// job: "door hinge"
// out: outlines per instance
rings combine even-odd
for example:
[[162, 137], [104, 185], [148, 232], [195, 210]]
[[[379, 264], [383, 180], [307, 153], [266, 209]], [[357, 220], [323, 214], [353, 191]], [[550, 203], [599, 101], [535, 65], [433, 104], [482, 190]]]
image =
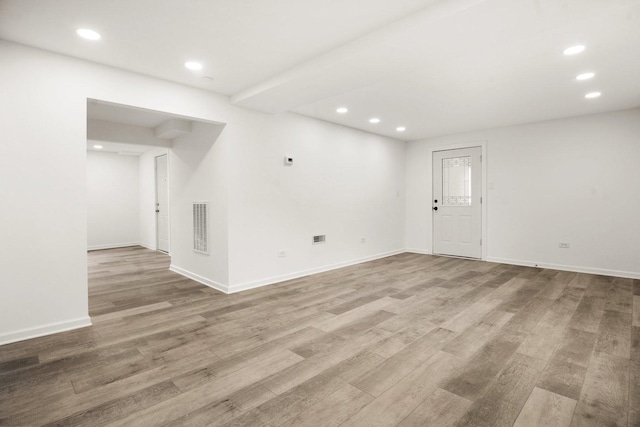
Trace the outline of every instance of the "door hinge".
[[482, 237], [480, 240], [480, 246], [482, 246]]
[[483, 199], [481, 195], [480, 200], [481, 205], [483, 203]]

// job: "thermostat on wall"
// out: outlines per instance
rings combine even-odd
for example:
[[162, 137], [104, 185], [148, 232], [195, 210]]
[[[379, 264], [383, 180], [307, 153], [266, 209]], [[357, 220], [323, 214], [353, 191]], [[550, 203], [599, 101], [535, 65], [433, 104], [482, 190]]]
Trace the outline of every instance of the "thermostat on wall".
[[287, 165], [293, 165], [293, 157], [287, 156], [285, 156], [284, 159], [284, 164]]

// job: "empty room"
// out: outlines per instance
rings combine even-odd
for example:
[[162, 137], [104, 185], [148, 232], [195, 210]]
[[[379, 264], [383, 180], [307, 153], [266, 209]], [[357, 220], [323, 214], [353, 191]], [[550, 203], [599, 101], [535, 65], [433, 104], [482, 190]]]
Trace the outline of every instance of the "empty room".
[[640, 426], [640, 0], [0, 0], [0, 128], [4, 134], [0, 167], [0, 426]]

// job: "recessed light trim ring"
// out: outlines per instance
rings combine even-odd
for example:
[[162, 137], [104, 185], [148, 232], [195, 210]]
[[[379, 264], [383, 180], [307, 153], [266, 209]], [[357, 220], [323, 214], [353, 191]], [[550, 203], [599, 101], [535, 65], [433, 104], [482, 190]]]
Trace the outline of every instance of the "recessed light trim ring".
[[564, 49], [563, 54], [569, 56], [581, 53], [582, 52], [586, 49], [586, 46], [582, 45], [574, 45]]
[[188, 69], [194, 71], [198, 71], [203, 69], [203, 65], [199, 62], [195, 61], [188, 61], [184, 63], [184, 66]]
[[576, 80], [581, 81], [587, 80], [591, 79], [595, 77], [595, 73], [593, 72], [584, 72], [586, 73], [582, 73], [576, 76]]
[[101, 35], [97, 32], [93, 30], [85, 28], [80, 28], [76, 30], [76, 34], [80, 37], [84, 39], [92, 41], [96, 41], [101, 39]]

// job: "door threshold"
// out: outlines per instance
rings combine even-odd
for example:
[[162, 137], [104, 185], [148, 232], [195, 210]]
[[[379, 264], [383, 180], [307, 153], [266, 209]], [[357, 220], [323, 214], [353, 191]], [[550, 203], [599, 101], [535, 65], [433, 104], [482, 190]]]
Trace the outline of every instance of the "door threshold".
[[469, 257], [454, 255], [442, 254], [432, 253], [432, 255], [445, 257], [461, 259], [469, 260], [482, 261], [482, 258]]

